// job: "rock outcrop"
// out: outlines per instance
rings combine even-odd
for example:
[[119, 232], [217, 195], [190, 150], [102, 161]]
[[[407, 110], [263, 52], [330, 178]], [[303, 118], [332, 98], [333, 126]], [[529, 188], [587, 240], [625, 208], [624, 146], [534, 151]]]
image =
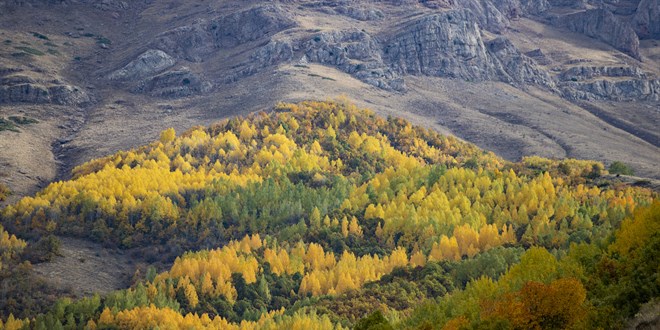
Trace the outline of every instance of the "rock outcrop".
[[464, 8], [470, 10], [475, 16], [479, 23], [479, 27], [498, 34], [503, 33], [510, 24], [508, 17], [504, 14], [489, 0], [466, 0], [459, 3]]
[[495, 58], [497, 67], [499, 80], [511, 83], [523, 87], [529, 84], [545, 87], [551, 89], [555, 89], [555, 83], [548, 73], [539, 67], [533, 59], [523, 54], [507, 39], [502, 37], [499, 37], [486, 43], [487, 49], [490, 55]]
[[371, 6], [362, 6], [342, 5], [334, 9], [335, 12], [342, 15], [350, 17], [357, 20], [364, 21], [373, 21], [382, 20], [386, 15], [380, 10]]
[[560, 7], [579, 8], [585, 8], [588, 2], [588, 0], [547, 0], [548, 3], [553, 7]]
[[600, 77], [621, 77], [644, 78], [645, 76], [642, 70], [636, 67], [626, 66], [613, 67], [605, 66], [575, 66], [564, 71], [557, 77], [561, 81], [580, 81]]
[[623, 102], [647, 100], [648, 101], [656, 101], [660, 100], [660, 80], [650, 77], [637, 67], [625, 66], [612, 67], [608, 66], [576, 66], [568, 69], [557, 75], [560, 88], [564, 97], [570, 100], [594, 100], [625, 101]]
[[384, 49], [384, 54], [393, 70], [402, 75], [410, 74], [459, 78], [472, 81], [493, 80], [495, 76], [494, 64], [488, 55], [474, 16], [471, 11], [464, 9], [445, 12], [424, 17], [409, 24], [400, 31], [387, 45]]
[[278, 5], [267, 4], [258, 6], [247, 10], [209, 20], [200, 19], [192, 24], [174, 29], [161, 34], [154, 43], [154, 47], [160, 49], [168, 51], [176, 57], [185, 59], [194, 62], [201, 62], [212, 53], [221, 48], [231, 47], [271, 36], [282, 30], [295, 26], [295, 21]]
[[0, 78], [0, 104], [22, 103], [45, 104], [49, 103], [63, 105], [81, 105], [90, 102], [90, 98], [81, 88], [56, 81], [48, 84], [39, 82], [26, 76], [20, 75], [11, 76]]
[[556, 25], [565, 27], [572, 31], [584, 34], [590, 37], [598, 39], [631, 56], [636, 59], [641, 60], [639, 45], [639, 40], [635, 32], [629, 24], [619, 19], [606, 9], [593, 9], [553, 18], [552, 22]]
[[140, 83], [133, 91], [137, 93], [144, 93], [156, 96], [171, 98], [177, 98], [189, 96], [206, 92], [212, 88], [211, 84], [205, 81], [185, 67], [178, 70], [165, 72], [150, 78]]
[[242, 76], [253, 74], [266, 67], [285, 62], [302, 60], [306, 62], [323, 64], [335, 67], [371, 85], [388, 90], [405, 91], [404, 76], [409, 75], [420, 75], [455, 78], [473, 81], [495, 80], [519, 85], [534, 84], [554, 89], [554, 83], [548, 74], [538, 67], [534, 60], [519, 52], [511, 42], [504, 38], [498, 38], [486, 44], [483, 40], [475, 16], [468, 9], [459, 9], [425, 16], [410, 22], [392, 35], [375, 37], [359, 30], [321, 32], [301, 40], [280, 39], [272, 41], [255, 52], [248, 63], [227, 78], [227, 82], [234, 81]]
[[520, 85], [531, 84], [554, 88], [554, 83], [548, 74], [541, 69], [532, 59], [521, 53], [508, 39], [501, 37], [484, 43], [474, 17], [469, 10], [455, 10], [422, 18], [407, 27], [384, 49], [388, 62], [394, 71], [402, 75], [408, 74], [458, 78], [470, 81], [496, 80]]
[[567, 82], [561, 83], [563, 96], [570, 100], [606, 100], [623, 102], [638, 101], [660, 101], [660, 80], [656, 79], [650, 80], [643, 79], [617, 80], [600, 79], [589, 81]]
[[660, 1], [656, 0], [641, 0], [638, 6], [632, 21], [633, 27], [640, 38], [645, 39], [660, 39]]
[[109, 75], [109, 79], [114, 80], [126, 80], [141, 79], [163, 71], [175, 65], [176, 60], [163, 51], [159, 50], [150, 49], [140, 55], [121, 69], [115, 71]]

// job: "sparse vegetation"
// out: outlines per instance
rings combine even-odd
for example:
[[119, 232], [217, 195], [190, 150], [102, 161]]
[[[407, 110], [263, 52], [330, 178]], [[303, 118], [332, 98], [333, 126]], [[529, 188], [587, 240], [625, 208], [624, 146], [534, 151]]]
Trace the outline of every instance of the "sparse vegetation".
[[324, 80], [337, 81], [333, 78], [331, 78], [329, 77], [323, 76], [313, 73], [309, 73], [308, 76], [318, 78], [320, 78]]
[[6, 130], [16, 132], [20, 132], [14, 122], [11, 121], [3, 118], [0, 118], [0, 132]]
[[33, 118], [28, 117], [24, 116], [10, 116], [7, 118], [16, 124], [21, 125], [28, 125], [38, 123], [39, 121]]
[[8, 119], [0, 118], [0, 131], [8, 130], [15, 132], [20, 132], [18, 125], [28, 125], [38, 123], [36, 119], [23, 116], [9, 116]]
[[40, 56], [45, 55], [45, 53], [41, 51], [31, 47], [23, 46], [16, 46], [18, 47], [13, 47], [26, 53], [31, 55], [35, 55]]
[[112, 42], [109, 38], [102, 36], [97, 36], [96, 39], [97, 44], [104, 44], [108, 45], [112, 44]]
[[32, 35], [37, 38], [44, 40], [50, 40], [47, 36], [37, 32], [32, 32]]

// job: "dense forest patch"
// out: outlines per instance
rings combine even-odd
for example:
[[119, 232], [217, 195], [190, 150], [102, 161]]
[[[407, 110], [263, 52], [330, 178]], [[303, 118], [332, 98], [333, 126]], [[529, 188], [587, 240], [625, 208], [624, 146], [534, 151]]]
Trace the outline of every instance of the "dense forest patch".
[[[529, 158], [512, 164], [465, 142], [421, 128], [397, 118], [382, 118], [345, 102], [311, 102], [279, 105], [271, 112], [230, 119], [206, 128], [196, 127], [178, 136], [173, 129], [163, 131], [159, 140], [143, 147], [94, 160], [75, 168], [73, 180], [55, 183], [1, 211], [4, 228], [33, 243], [57, 235], [81, 237], [119, 248], [168, 247], [168, 253], [150, 256], [156, 261], [173, 262], [169, 270], [159, 273], [152, 269], [131, 288], [75, 301], [61, 299], [50, 310], [18, 320], [11, 316], [4, 326], [27, 324], [31, 327], [148, 328], [214, 327], [219, 328], [325, 328], [363, 326], [430, 328], [556, 328], [617, 327], [660, 291], [657, 281], [660, 207], [652, 190], [604, 182], [605, 166], [594, 161]], [[3, 232], [4, 260], [8, 265], [20, 263], [25, 241]]]

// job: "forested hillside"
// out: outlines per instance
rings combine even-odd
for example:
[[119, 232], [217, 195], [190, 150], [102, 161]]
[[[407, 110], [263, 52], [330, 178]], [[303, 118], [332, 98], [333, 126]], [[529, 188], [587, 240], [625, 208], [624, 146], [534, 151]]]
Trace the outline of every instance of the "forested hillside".
[[27, 243], [4, 230], [43, 247], [39, 253], [48, 253], [48, 240], [58, 236], [72, 236], [102, 242], [107, 246], [125, 248], [164, 246], [169, 253], [151, 257], [171, 265], [161, 273], [152, 268], [129, 289], [79, 300], [61, 299], [49, 308], [21, 305], [37, 295], [16, 291], [13, 305], [4, 300], [2, 328], [162, 328], [276, 329], [505, 328], [518, 329], [619, 328], [647, 302], [660, 297], [660, 204], [655, 191], [606, 181], [604, 165], [594, 161], [527, 158], [518, 163], [507, 162], [468, 143], [421, 128], [397, 118], [380, 118], [345, 101], [311, 102], [277, 105], [273, 111], [227, 120], [206, 128], [200, 126], [178, 135], [172, 128], [162, 132], [160, 139], [144, 147], [93, 160], [74, 169], [73, 180], [53, 183], [42, 191], [2, 210], [2, 279], [14, 274], [7, 268], [30, 267], [23, 253]]

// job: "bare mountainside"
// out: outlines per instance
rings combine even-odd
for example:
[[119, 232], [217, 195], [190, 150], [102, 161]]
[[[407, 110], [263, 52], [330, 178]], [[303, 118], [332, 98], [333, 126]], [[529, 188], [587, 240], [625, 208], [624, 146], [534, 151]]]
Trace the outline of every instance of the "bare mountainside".
[[171, 126], [181, 132], [195, 125], [206, 125], [221, 118], [270, 108], [279, 101], [332, 98], [342, 95], [381, 114], [399, 116], [469, 141], [511, 160], [530, 155], [626, 162], [641, 176], [660, 178], [659, 126], [660, 118], [660, 11], [656, 0], [627, 0], [567, 1], [556, 0], [324, 1], [224, 1], [7, 0], [0, 3], [0, 180], [15, 192], [10, 202], [56, 179], [67, 177], [71, 168], [94, 157], [140, 145], [157, 138], [159, 131]]

